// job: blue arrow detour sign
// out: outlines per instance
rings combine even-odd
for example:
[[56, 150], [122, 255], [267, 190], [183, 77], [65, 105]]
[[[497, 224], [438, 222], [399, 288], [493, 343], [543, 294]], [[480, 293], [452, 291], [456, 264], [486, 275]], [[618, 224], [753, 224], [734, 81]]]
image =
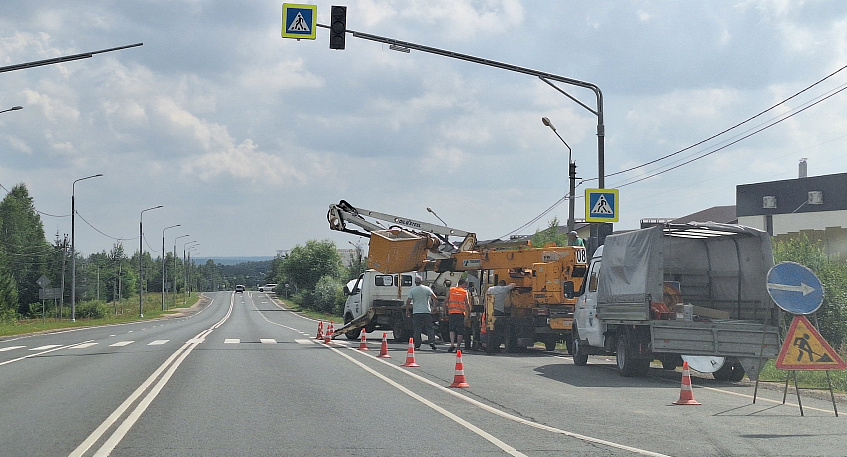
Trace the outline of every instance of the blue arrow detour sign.
[[824, 294], [823, 286], [817, 276], [809, 268], [794, 262], [781, 262], [771, 268], [767, 276], [767, 290], [774, 301], [779, 307], [788, 312], [797, 315], [805, 315], [813, 313], [819, 309], [822, 303]]

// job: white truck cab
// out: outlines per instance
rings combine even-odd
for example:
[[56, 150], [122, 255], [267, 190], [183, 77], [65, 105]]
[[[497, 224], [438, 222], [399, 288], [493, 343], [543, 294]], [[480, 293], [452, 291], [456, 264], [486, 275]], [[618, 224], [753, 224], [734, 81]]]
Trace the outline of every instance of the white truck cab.
[[577, 353], [576, 348], [579, 344], [579, 340], [588, 341], [590, 346], [599, 347], [604, 347], [605, 339], [606, 324], [596, 318], [597, 304], [597, 292], [599, 280], [599, 271], [601, 263], [603, 250], [603, 246], [599, 246], [595, 252], [589, 264], [586, 280], [583, 285], [584, 289], [577, 302], [574, 314], [574, 319], [578, 333], [574, 332], [574, 353]]

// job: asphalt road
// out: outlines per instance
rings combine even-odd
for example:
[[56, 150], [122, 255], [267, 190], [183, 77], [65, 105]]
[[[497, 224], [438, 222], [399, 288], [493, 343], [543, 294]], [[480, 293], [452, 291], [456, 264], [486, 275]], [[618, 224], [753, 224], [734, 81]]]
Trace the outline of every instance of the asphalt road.
[[613, 368], [613, 359], [591, 358], [587, 367], [575, 367], [566, 355], [535, 350], [522, 354], [487, 355], [473, 352], [463, 354], [463, 368], [469, 389], [448, 388], [456, 376], [457, 358], [442, 344], [436, 352], [425, 346], [414, 354], [418, 368], [405, 368], [408, 345], [388, 342], [390, 358], [377, 358], [382, 333], [368, 335], [368, 351], [358, 351], [359, 341], [335, 340], [328, 346], [314, 339], [318, 323], [282, 308], [264, 293], [210, 293], [207, 306], [185, 317], [0, 340], [0, 456], [331, 456], [452, 456], [456, 455], [599, 456], [663, 455], [680, 456], [845, 456], [843, 417], [835, 418], [829, 401], [803, 397], [805, 416], [801, 417], [793, 395], [783, 406], [781, 389], [760, 389], [757, 404], [752, 403], [753, 387], [746, 383], [726, 383], [695, 376], [693, 393], [700, 406], [678, 406], [681, 374], [653, 368], [647, 378], [620, 378]]

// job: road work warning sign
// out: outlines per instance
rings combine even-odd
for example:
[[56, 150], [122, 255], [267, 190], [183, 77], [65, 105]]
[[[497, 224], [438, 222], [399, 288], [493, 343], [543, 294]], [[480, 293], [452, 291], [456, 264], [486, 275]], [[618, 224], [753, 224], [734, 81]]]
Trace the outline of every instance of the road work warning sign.
[[777, 369], [790, 370], [844, 370], [847, 366], [843, 361], [808, 320], [805, 316], [799, 315], [794, 318], [775, 364]]

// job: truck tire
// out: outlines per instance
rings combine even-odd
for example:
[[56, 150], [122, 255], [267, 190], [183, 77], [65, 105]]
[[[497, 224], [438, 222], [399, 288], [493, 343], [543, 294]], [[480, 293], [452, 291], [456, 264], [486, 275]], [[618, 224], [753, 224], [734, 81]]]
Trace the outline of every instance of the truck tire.
[[[345, 332], [345, 337], [349, 340], [355, 340], [359, 338], [361, 333], [362, 328], [358, 328]], [[344, 323], [345, 325], [352, 321], [352, 315], [347, 314], [344, 318]]]
[[573, 326], [572, 337], [573, 340], [571, 345], [572, 349], [571, 353], [572, 353], [574, 365], [579, 366], [583, 366], [587, 365], [588, 357], [588, 352], [580, 342], [578, 332], [576, 326]]
[[404, 325], [402, 318], [400, 319], [395, 319], [392, 323], [392, 330], [394, 337], [394, 341], [399, 343], [408, 342], [409, 338], [405, 330]]
[[619, 374], [624, 377], [638, 377], [646, 375], [649, 370], [649, 360], [642, 358], [638, 358], [630, 337], [627, 333], [622, 333], [618, 335], [616, 357], [617, 365]]
[[742, 380], [745, 374], [745, 370], [738, 360], [734, 359], [731, 359], [726, 361], [722, 367], [713, 373], [714, 379], [721, 381], [728, 381], [737, 382]]

